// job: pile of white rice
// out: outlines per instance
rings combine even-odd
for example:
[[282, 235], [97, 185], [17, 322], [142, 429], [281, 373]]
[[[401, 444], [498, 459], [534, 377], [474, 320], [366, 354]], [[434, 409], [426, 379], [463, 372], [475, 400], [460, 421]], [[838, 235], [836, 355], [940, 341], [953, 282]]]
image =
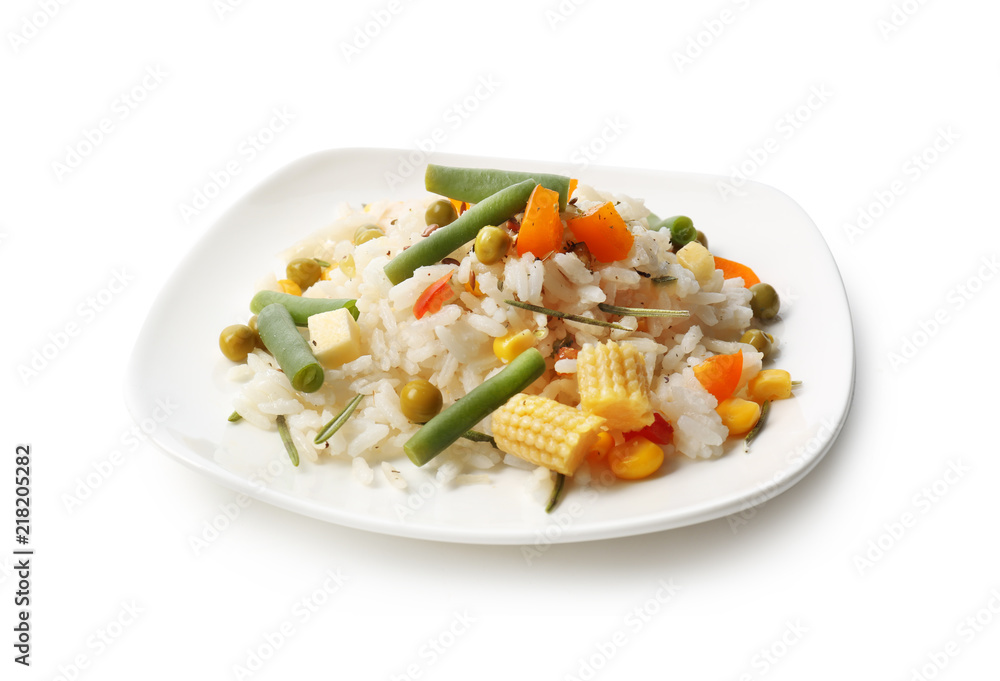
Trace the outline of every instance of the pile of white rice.
[[[469, 244], [450, 256], [460, 264], [436, 264], [418, 269], [412, 278], [393, 287], [382, 269], [394, 255], [423, 237], [425, 209], [437, 196], [410, 202], [378, 202], [356, 209], [344, 204], [332, 224], [281, 254], [285, 261], [307, 256], [338, 264], [353, 257], [355, 276], [351, 279], [339, 266], [302, 294], [307, 297], [356, 298], [365, 354], [340, 368], [326, 371], [324, 386], [313, 394], [296, 393], [271, 356], [258, 348], [228, 375], [242, 384], [232, 406], [248, 423], [273, 431], [277, 415], [285, 416], [298, 451], [306, 462], [329, 456], [350, 462], [356, 481], [406, 488], [408, 473], [414, 470], [401, 448], [419, 427], [407, 421], [400, 409], [398, 389], [413, 378], [425, 378], [441, 389], [446, 407], [503, 368], [492, 348], [494, 338], [527, 328], [535, 331], [542, 356], [553, 356], [553, 347], [571, 335], [574, 347], [609, 340], [631, 343], [644, 355], [653, 406], [674, 426], [673, 449], [691, 458], [720, 456], [727, 431], [715, 409], [717, 402], [696, 380], [691, 368], [713, 354], [744, 353], [742, 385], [760, 370], [762, 356], [750, 346], [735, 342], [751, 324], [750, 293], [739, 279], [724, 280], [721, 270], [702, 285], [675, 258], [667, 231], [648, 231], [645, 218], [649, 213], [641, 200], [580, 185], [574, 193], [575, 205], [583, 211], [611, 200], [634, 235], [634, 246], [626, 259], [608, 264], [584, 262], [573, 253], [559, 253], [543, 261], [512, 255], [492, 267], [478, 262]], [[489, 482], [489, 472], [506, 465], [536, 468], [487, 444], [460, 440], [429, 463], [440, 483]], [[596, 306], [603, 302], [624, 306], [690, 310], [690, 318], [625, 317], [619, 321], [629, 332], [555, 319], [504, 304], [511, 298], [569, 313], [605, 318]], [[575, 407], [579, 402], [575, 377], [575, 360], [563, 359], [529, 389]], [[437, 312], [416, 320], [412, 309], [421, 291], [450, 270], [457, 270], [452, 279], [461, 295]], [[368, 396], [345, 426], [323, 445], [312, 444], [316, 434], [357, 393]], [[351, 239], [359, 225], [377, 223], [387, 235], [355, 247]], [[281, 290], [273, 273], [258, 282], [256, 290]], [[675, 276], [675, 282], [654, 285], [652, 277]], [[473, 275], [481, 296], [465, 289]], [[536, 471], [531, 484], [549, 479], [545, 472]], [[475, 429], [491, 433], [489, 416]], [[585, 463], [577, 478], [589, 478]]]

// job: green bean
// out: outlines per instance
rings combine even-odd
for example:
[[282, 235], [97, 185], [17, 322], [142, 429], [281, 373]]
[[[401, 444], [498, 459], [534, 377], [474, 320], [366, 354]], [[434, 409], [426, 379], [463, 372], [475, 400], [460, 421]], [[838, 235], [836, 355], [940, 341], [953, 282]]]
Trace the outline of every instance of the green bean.
[[289, 312], [296, 326], [307, 326], [309, 316], [346, 307], [357, 321], [359, 312], [356, 306], [356, 300], [349, 299], [308, 298], [275, 291], [264, 290], [258, 292], [251, 301], [250, 308], [253, 313], [257, 314], [268, 305], [276, 303], [280, 304]]
[[404, 444], [404, 450], [412, 462], [421, 467], [467, 433], [473, 426], [542, 376], [546, 367], [544, 358], [537, 349], [531, 348], [521, 353], [497, 374], [479, 385], [466, 395], [442, 411], [421, 428]]
[[536, 185], [534, 180], [527, 180], [505, 188], [478, 203], [460, 216], [452, 223], [436, 230], [429, 235], [395, 256], [384, 268], [386, 275], [393, 284], [397, 284], [411, 277], [417, 268], [435, 263], [462, 246], [475, 239], [480, 229], [485, 226], [501, 224], [514, 215], [524, 210], [529, 196]]
[[462, 168], [428, 164], [425, 174], [425, 186], [428, 191], [460, 201], [477, 203], [507, 187], [529, 179], [534, 182], [559, 193], [560, 211], [565, 210], [568, 199], [570, 178], [560, 175], [486, 169]]
[[290, 381], [294, 389], [304, 392], [314, 392], [322, 386], [324, 379], [324, 370], [313, 354], [307, 342], [299, 332], [288, 310], [281, 304], [273, 303], [261, 309], [258, 315], [258, 328], [259, 334], [266, 348], [274, 357]]

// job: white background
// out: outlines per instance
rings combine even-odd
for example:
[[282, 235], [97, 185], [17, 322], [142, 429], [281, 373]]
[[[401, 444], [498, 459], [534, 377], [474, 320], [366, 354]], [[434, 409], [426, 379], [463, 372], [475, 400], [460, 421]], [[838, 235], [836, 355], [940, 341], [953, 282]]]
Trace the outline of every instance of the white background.
[[[50, 2], [11, 0], [3, 8], [0, 266], [5, 295], [2, 510], [4, 534], [12, 529], [14, 446], [29, 441], [33, 449], [32, 667], [13, 664], [13, 536], [4, 540], [0, 563], [2, 677], [13, 679], [241, 678], [233, 670], [286, 622], [294, 631], [252, 678], [402, 678], [410, 664], [421, 678], [702, 678], [706, 679], [981, 678], [1000, 663], [1000, 551], [997, 544], [996, 321], [999, 285], [986, 262], [1000, 251], [995, 209], [1000, 7], [986, 1], [809, 3], [780, 0], [685, 3], [515, 1], [485, 5], [425, 0], [337, 4], [313, 1], [220, 3]], [[858, 361], [854, 409], [837, 443], [811, 476], [736, 527], [731, 518], [643, 537], [555, 547], [529, 566], [518, 548], [448, 545], [345, 530], [254, 502], [210, 547], [196, 556], [190, 543], [235, 495], [175, 463], [151, 445], [128, 446], [131, 421], [122, 400], [125, 364], [150, 304], [177, 263], [230, 204], [283, 165], [319, 149], [361, 146], [412, 148], [436, 126], [448, 130], [443, 151], [580, 164], [584, 148], [600, 164], [730, 175], [742, 165], [750, 178], [784, 190], [813, 217], [836, 258], [852, 305]], [[242, 171], [197, 215], [186, 221], [179, 210], [233, 158]], [[236, 149], [269, 120], [276, 107], [295, 118], [252, 162]], [[83, 505], [68, 511], [63, 498], [117, 450], [117, 465]], [[70, 322], [81, 330], [36, 376], [21, 371]], [[131, 280], [99, 313], [84, 318], [77, 309], [123, 270]], [[346, 582], [305, 622], [295, 604], [322, 587], [328, 570]], [[107, 117], [110, 131], [73, 169], [56, 167]], [[482, 78], [499, 84], [466, 119], [453, 116]], [[662, 606], [661, 582], [681, 589]], [[635, 608], [657, 611], [637, 628]], [[429, 654], [431, 640], [449, 644], [443, 655]], [[204, 273], [205, 300], [211, 304], [212, 273]], [[875, 218], [849, 231], [873, 204]], [[143, 101], [121, 107], [136, 87]], [[980, 616], [979, 632], [963, 620]]]

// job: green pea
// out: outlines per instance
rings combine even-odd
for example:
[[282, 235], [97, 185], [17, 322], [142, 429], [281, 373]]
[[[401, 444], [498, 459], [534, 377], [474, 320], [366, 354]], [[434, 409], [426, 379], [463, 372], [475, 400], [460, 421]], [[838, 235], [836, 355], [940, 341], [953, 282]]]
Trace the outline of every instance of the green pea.
[[219, 339], [220, 350], [230, 360], [236, 362], [242, 362], [255, 347], [257, 340], [257, 333], [247, 325], [237, 324], [226, 327], [221, 333]]
[[400, 404], [402, 413], [412, 422], [420, 424], [425, 423], [438, 414], [442, 408], [443, 402], [441, 391], [435, 386], [425, 379], [416, 379], [403, 386], [400, 395]]
[[448, 225], [458, 217], [456, 209], [450, 200], [445, 199], [437, 200], [430, 204], [425, 213], [425, 223], [428, 225], [436, 224], [442, 227]]
[[322, 274], [322, 266], [314, 260], [303, 258], [291, 260], [286, 267], [286, 278], [296, 283], [303, 291], [317, 282]]
[[758, 329], [750, 329], [741, 336], [740, 342], [752, 345], [758, 352], [761, 352], [765, 361], [770, 355], [772, 350], [773, 336]]
[[508, 233], [503, 228], [492, 226], [486, 226], [479, 230], [475, 240], [474, 251], [478, 260], [483, 264], [490, 265], [500, 261], [506, 255], [510, 248], [512, 240]]
[[749, 287], [752, 294], [751, 305], [754, 316], [762, 320], [769, 320], [774, 318], [778, 314], [780, 307], [780, 302], [779, 297], [776, 291], [771, 285], [764, 283], [759, 283]]
[[356, 231], [353, 238], [353, 242], [356, 247], [371, 240], [385, 236], [384, 233], [378, 226], [369, 224], [360, 226]]

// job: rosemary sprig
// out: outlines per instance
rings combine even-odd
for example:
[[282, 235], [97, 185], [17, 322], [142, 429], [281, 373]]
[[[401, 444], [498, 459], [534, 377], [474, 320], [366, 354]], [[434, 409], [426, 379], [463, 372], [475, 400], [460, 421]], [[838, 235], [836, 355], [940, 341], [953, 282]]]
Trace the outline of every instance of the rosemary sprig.
[[652, 283], [657, 284], [663, 284], [672, 282], [676, 281], [676, 277], [667, 275], [663, 276], [653, 277], [651, 280]]
[[597, 308], [609, 314], [628, 315], [639, 317], [690, 317], [690, 312], [686, 310], [658, 309], [652, 308], [640, 308], [617, 306], [604, 303], [600, 303]]
[[507, 304], [531, 311], [562, 319], [625, 331], [631, 331], [628, 328], [614, 323], [562, 312], [556, 310], [514, 300], [504, 300]]
[[475, 442], [486, 442], [490, 444], [495, 448], [497, 448], [497, 444], [494, 437], [485, 433], [479, 432], [480, 431], [469, 430], [462, 435], [462, 437]]
[[278, 415], [276, 419], [277, 427], [279, 434], [293, 466], [297, 467], [299, 464], [299, 455], [296, 448], [286, 423], [286, 418], [282, 415]]
[[745, 437], [744, 446], [745, 453], [749, 453], [749, 447], [751, 442], [758, 434], [762, 428], [769, 412], [770, 408], [770, 400], [765, 400], [762, 405], [760, 415], [757, 422]]
[[566, 476], [562, 473], [558, 473], [554, 484], [553, 489], [545, 509], [546, 513], [551, 513], [557, 504], [561, 493], [563, 489]]
[[358, 394], [347, 404], [343, 410], [324, 426], [314, 439], [315, 444], [321, 444], [325, 442], [337, 432], [346, 422], [352, 414], [362, 399], [364, 395]]

